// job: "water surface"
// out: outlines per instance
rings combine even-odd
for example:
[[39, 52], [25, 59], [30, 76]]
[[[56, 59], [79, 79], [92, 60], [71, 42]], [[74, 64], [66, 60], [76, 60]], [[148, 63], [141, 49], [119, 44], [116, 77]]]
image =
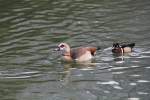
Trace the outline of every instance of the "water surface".
[[[6, 0], [0, 0], [0, 67], [0, 96], [1, 100], [149, 100], [150, 98], [150, 55], [150, 1], [148, 0], [81, 0]], [[73, 47], [88, 45], [89, 46], [101, 46], [101, 50], [98, 51], [92, 63], [84, 64], [64, 63], [59, 59], [59, 54], [53, 51], [54, 47], [61, 42], [67, 42]], [[133, 52], [126, 55], [116, 56], [111, 53], [111, 47], [113, 42], [135, 42], [136, 44]]]

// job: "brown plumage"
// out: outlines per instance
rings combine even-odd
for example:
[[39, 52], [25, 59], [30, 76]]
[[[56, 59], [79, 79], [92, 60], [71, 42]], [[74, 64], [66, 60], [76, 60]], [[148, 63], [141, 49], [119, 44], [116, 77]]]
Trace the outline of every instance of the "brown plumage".
[[79, 62], [86, 61], [90, 60], [95, 54], [97, 49], [98, 49], [100, 48], [92, 47], [80, 47], [72, 49], [70, 47], [67, 43], [61, 43], [58, 45], [58, 49], [57, 50], [62, 52], [62, 56], [63, 60], [68, 61], [75, 61]]

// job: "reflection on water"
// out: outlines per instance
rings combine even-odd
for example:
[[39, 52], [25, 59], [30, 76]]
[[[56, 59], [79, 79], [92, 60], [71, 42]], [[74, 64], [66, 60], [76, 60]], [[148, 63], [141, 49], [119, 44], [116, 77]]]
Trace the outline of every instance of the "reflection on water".
[[[0, 56], [0, 98], [3, 100], [72, 100], [149, 100], [150, 96], [150, 90], [149, 86], [150, 80], [149, 76], [150, 68], [149, 57], [150, 59], [150, 44], [149, 40], [150, 36], [150, 20], [149, 22], [150, 15], [149, 13], [150, 9], [150, 0], [124, 0], [120, 1], [112, 0], [103, 1], [81, 0], [57, 0], [53, 1], [45, 0], [6, 0], [1, 0], [0, 3]], [[88, 45], [89, 46], [101, 46], [102, 49], [98, 51], [92, 63], [77, 64], [75, 63], [65, 63], [60, 61], [59, 54], [52, 50], [61, 42], [67, 42], [73, 47]], [[112, 45], [115, 42], [135, 42], [136, 44], [133, 53], [122, 55], [115, 55], [111, 53]]]

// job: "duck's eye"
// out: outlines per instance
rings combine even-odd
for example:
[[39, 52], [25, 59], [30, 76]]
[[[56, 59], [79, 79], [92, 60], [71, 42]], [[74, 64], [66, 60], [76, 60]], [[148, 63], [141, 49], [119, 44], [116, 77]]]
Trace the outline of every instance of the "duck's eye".
[[65, 46], [63, 45], [59, 46], [62, 48]]
[[116, 43], [112, 45], [114, 46], [112, 47], [116, 47], [116, 48], [121, 46], [117, 43]]

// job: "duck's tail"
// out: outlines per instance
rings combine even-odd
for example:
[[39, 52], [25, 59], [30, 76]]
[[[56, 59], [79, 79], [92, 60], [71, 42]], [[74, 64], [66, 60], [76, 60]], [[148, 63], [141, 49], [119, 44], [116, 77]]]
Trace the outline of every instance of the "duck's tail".
[[90, 51], [93, 56], [94, 56], [97, 50], [100, 50], [100, 47], [88, 47], [87, 50]]
[[126, 46], [128, 46], [132, 48], [135, 46], [135, 43], [131, 43]]

